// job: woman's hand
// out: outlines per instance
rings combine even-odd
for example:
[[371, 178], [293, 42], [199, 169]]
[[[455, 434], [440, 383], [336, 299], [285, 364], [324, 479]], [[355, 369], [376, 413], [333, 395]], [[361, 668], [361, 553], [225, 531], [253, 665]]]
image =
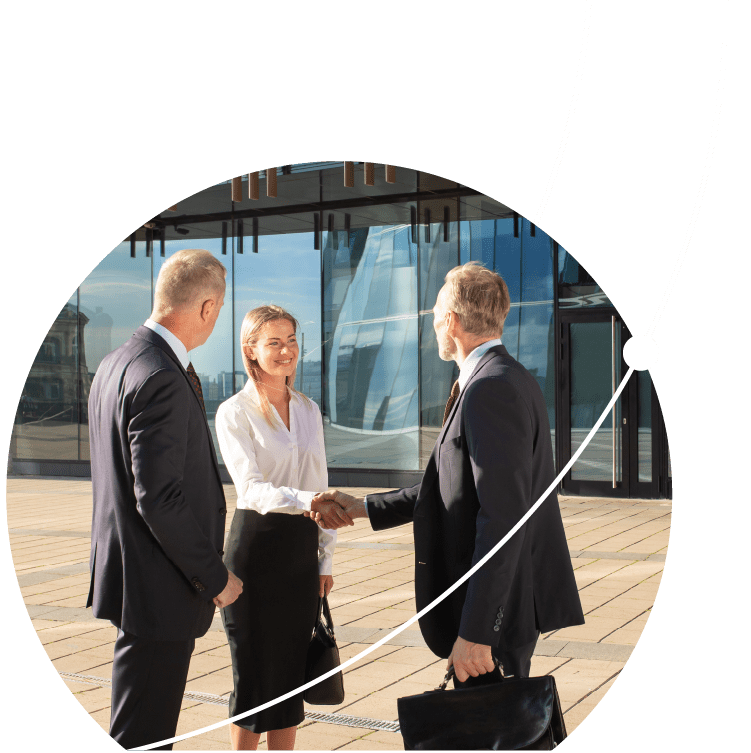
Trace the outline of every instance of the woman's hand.
[[334, 581], [332, 575], [319, 575], [319, 597], [328, 596], [333, 586]]

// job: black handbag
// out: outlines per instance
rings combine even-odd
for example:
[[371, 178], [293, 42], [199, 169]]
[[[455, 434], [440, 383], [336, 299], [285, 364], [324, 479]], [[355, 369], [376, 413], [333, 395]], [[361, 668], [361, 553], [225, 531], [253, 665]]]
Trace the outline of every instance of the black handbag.
[[[311, 641], [308, 648], [306, 664], [305, 683], [309, 682], [340, 665], [339, 653], [333, 630], [333, 623], [326, 596], [319, 598], [318, 614]], [[343, 702], [345, 696], [342, 673], [341, 671], [303, 692], [304, 701], [312, 705], [337, 705]]]
[[446, 685], [455, 672], [452, 666], [443, 681], [436, 690], [397, 699], [400, 729], [406, 750], [551, 750], [567, 736], [555, 682], [552, 676], [513, 679], [502, 677], [502, 681], [474, 687], [446, 690]]

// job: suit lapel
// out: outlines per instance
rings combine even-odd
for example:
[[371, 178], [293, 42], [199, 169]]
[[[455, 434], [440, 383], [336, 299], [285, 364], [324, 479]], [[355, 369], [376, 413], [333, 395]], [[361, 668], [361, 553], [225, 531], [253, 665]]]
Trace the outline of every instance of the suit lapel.
[[447, 431], [460, 407], [467, 389], [472, 382], [476, 379], [487, 364], [491, 362], [496, 355], [507, 355], [508, 353], [503, 345], [498, 345], [490, 349], [484, 354], [461, 391], [449, 414], [436, 443], [436, 446], [440, 446], [443, 442]]
[[204, 407], [186, 370], [180, 362], [177, 356], [167, 342], [157, 333], [145, 326], [142, 326], [137, 329], [135, 335], [158, 347], [168, 355], [179, 368], [190, 387], [191, 394], [193, 394], [204, 420], [204, 424], [208, 435], [210, 448], [214, 466], [217, 476], [221, 484], [221, 475], [219, 469], [218, 459], [216, 455], [214, 444]]

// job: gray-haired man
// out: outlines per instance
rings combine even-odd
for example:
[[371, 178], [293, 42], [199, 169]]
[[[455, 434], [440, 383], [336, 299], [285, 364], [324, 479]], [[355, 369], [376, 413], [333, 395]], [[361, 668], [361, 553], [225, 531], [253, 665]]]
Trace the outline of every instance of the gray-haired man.
[[[434, 308], [434, 327], [442, 360], [455, 360], [461, 371], [445, 410], [444, 423], [420, 483], [413, 487], [359, 499], [339, 492], [327, 492], [313, 499], [311, 516], [330, 529], [347, 523], [342, 516], [369, 517], [374, 531], [414, 522], [416, 572], [415, 583], [417, 610], [422, 610], [481, 560], [518, 522], [555, 478], [551, 441], [545, 400], [535, 378], [509, 354], [500, 339], [510, 304], [506, 283], [495, 273], [473, 262], [449, 271]], [[458, 682], [474, 684], [501, 679], [493, 659], [501, 660], [507, 675], [529, 676], [532, 655], [539, 633], [583, 623], [583, 616], [555, 491], [551, 493], [525, 525], [471, 578], [420, 620], [421, 632], [431, 650], [454, 666]]]
[[122, 346], [104, 358], [94, 378], [89, 399], [89, 421], [93, 491], [93, 509], [90, 594], [87, 602], [97, 617], [110, 620], [119, 630], [114, 652], [110, 735], [127, 749], [174, 737], [195, 639], [208, 631], [216, 606], [225, 607], [239, 596], [243, 585], [222, 563], [226, 504], [198, 378], [187, 353], [208, 340], [223, 304], [226, 270], [207, 250], [183, 250], [170, 257], [158, 274], [152, 317]]

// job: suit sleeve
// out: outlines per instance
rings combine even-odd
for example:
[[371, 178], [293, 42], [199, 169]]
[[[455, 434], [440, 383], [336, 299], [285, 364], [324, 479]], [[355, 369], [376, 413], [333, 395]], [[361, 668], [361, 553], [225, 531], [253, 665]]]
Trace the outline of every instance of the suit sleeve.
[[132, 401], [128, 425], [128, 435], [135, 483], [134, 487], [138, 511], [167, 556], [192, 585], [196, 577], [205, 589], [196, 593], [209, 602], [224, 589], [228, 580], [228, 571], [215, 547], [202, 530], [183, 494], [183, 470], [186, 464], [188, 437], [188, 412], [185, 408], [185, 378], [178, 372], [162, 370], [149, 376], [139, 388]]
[[[464, 399], [462, 419], [475, 486], [480, 507], [477, 515], [475, 547], [472, 562], [473, 566], [489, 552], [518, 522], [531, 506], [533, 437], [531, 419], [526, 405], [516, 389], [504, 381], [491, 378], [473, 383]], [[458, 635], [469, 641], [486, 645], [497, 645], [500, 629], [497, 620], [509, 619], [510, 615], [503, 615], [515, 575], [526, 530], [525, 525], [484, 565], [470, 578]]]
[[412, 522], [414, 512], [414, 508], [420, 488], [419, 482], [416, 486], [379, 494], [368, 494], [366, 502], [368, 518], [374, 531], [383, 530]]

